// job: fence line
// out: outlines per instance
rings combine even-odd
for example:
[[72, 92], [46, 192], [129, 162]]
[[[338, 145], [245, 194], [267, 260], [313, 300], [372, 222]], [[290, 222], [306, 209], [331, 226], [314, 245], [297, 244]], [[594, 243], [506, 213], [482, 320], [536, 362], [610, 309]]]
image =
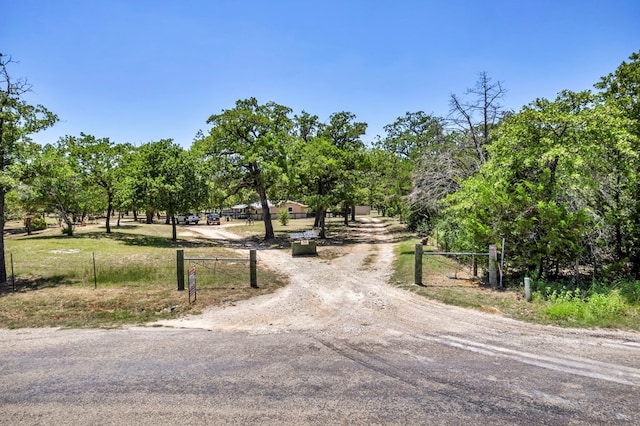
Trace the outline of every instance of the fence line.
[[416, 244], [415, 249], [415, 264], [414, 268], [415, 284], [422, 286], [424, 285], [422, 281], [423, 269], [422, 260], [424, 255], [460, 255], [473, 256], [473, 270], [474, 276], [477, 276], [477, 262], [475, 258], [477, 256], [489, 256], [489, 283], [492, 288], [496, 288], [498, 283], [497, 276], [497, 270], [496, 266], [497, 260], [497, 245], [490, 245], [487, 252], [423, 252], [423, 244]]
[[203, 257], [197, 258], [184, 256], [184, 250], [180, 249], [177, 251], [176, 266], [178, 291], [185, 291], [185, 270], [184, 265], [185, 261], [248, 261], [249, 263], [250, 286], [253, 288], [258, 288], [257, 281], [257, 257], [256, 250], [254, 249], [249, 250], [249, 258], [207, 258]]

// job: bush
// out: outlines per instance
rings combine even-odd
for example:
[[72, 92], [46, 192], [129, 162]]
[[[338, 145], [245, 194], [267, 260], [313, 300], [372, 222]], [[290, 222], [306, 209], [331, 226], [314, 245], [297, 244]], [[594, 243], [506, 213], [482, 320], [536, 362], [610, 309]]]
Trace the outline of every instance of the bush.
[[47, 224], [45, 219], [41, 217], [36, 217], [32, 219], [31, 224], [31, 229], [32, 231], [36, 231], [43, 230], [47, 228]]
[[285, 226], [289, 223], [290, 219], [290, 215], [288, 211], [283, 209], [278, 213], [278, 219], [280, 223], [284, 226]]

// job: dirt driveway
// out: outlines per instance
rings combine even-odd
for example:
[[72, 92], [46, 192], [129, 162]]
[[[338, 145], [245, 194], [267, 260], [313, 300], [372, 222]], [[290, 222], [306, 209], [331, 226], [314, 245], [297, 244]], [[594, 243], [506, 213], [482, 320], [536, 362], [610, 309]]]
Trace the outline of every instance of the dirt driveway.
[[[258, 250], [258, 261], [289, 276], [292, 283], [274, 293], [239, 302], [232, 306], [212, 308], [201, 315], [165, 321], [159, 324], [170, 327], [204, 329], [225, 332], [246, 332], [252, 334], [266, 334], [313, 331], [337, 340], [380, 342], [404, 336], [420, 336], [422, 340], [546, 368], [640, 387], [640, 334], [631, 332], [575, 329], [529, 324], [492, 314], [440, 304], [387, 284], [394, 258], [392, 236], [386, 231], [384, 223], [374, 218], [363, 218], [349, 238], [358, 242], [341, 247], [329, 246], [318, 248], [319, 257], [292, 257], [288, 250]], [[198, 231], [213, 238], [239, 239], [236, 235], [216, 227], [200, 227]]]

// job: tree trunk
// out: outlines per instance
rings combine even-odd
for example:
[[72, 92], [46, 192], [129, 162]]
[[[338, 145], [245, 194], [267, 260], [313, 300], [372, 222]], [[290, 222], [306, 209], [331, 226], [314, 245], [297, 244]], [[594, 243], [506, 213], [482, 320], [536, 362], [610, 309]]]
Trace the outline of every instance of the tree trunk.
[[324, 239], [326, 238], [325, 222], [326, 212], [324, 208], [323, 207], [319, 207], [316, 212], [316, 224], [313, 226], [320, 229], [319, 238]]
[[275, 237], [274, 231], [269, 208], [266, 190], [263, 186], [258, 186], [258, 193], [259, 195], [263, 213], [263, 219], [265, 226], [265, 240], [274, 239]]
[[151, 224], [153, 223], [153, 219], [154, 213], [153, 211], [147, 211], [145, 212], [146, 216], [146, 224]]
[[541, 257], [538, 265], [538, 269], [536, 279], [537, 280], [543, 279], [542, 278], [544, 271], [544, 261], [545, 261], [544, 257]]
[[106, 233], [109, 234], [111, 233], [110, 220], [113, 210], [113, 194], [109, 193], [108, 196], [108, 200], [107, 215], [105, 224], [106, 226]]
[[[176, 224], [175, 215], [172, 214], [171, 216], [172, 234], [172, 241], [177, 241], [177, 229]], [[168, 213], [167, 216], [169, 216]]]
[[351, 212], [351, 218], [352, 222], [355, 222], [356, 218], [355, 207], [355, 205], [352, 205], [351, 208], [352, 209]]
[[343, 207], [343, 211], [344, 225], [347, 226], [349, 225], [349, 207], [345, 204]]
[[73, 235], [73, 223], [65, 214], [65, 219], [64, 221], [67, 226], [65, 233], [70, 237], [74, 236]]
[[5, 197], [6, 193], [4, 189], [0, 189], [0, 283], [5, 283], [7, 280], [5, 257], [4, 232], [5, 224], [5, 220], [4, 216], [5, 210]]
[[134, 222], [138, 222], [138, 219], [137, 210], [134, 209], [133, 212], [133, 216]]

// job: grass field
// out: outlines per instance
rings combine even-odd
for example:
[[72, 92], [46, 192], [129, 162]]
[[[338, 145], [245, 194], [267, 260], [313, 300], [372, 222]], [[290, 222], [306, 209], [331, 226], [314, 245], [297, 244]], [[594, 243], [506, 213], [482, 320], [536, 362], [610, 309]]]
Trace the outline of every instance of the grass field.
[[201, 262], [197, 267], [198, 288], [196, 304], [190, 304], [187, 291], [178, 292], [176, 276], [176, 249], [182, 249], [192, 257], [238, 258], [239, 254], [223, 247], [221, 243], [197, 236], [186, 227], [179, 227], [178, 242], [171, 242], [171, 227], [163, 224], [147, 225], [125, 220], [119, 228], [112, 225], [113, 234], [105, 234], [103, 225], [92, 225], [76, 228], [74, 237], [63, 236], [58, 227], [52, 227], [29, 236], [15, 232], [5, 236], [8, 272], [11, 273], [11, 258], [16, 279], [16, 292], [9, 283], [0, 290], [0, 328], [31, 327], [112, 327], [124, 324], [140, 324], [158, 319], [171, 318], [188, 312], [196, 313], [206, 306], [228, 303], [274, 290], [286, 284], [286, 279], [259, 265], [258, 289], [250, 289], [248, 262]]

